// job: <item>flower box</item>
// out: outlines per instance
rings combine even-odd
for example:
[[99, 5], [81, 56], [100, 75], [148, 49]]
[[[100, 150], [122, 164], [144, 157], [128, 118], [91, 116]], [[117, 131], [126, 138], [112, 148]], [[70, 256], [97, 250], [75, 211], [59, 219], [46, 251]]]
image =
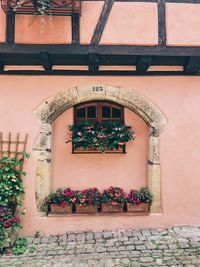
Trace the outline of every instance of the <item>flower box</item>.
[[12, 247], [14, 243], [17, 238], [17, 233], [12, 230], [11, 228], [7, 228], [6, 230], [5, 228], [6, 235], [5, 242], [3, 246], [3, 249], [11, 248]]
[[57, 204], [50, 204], [51, 213], [58, 214], [71, 214], [72, 212], [72, 207], [70, 206], [64, 205], [66, 206], [60, 206]]
[[72, 148], [72, 153], [75, 154], [121, 154], [126, 153], [126, 147], [125, 145], [122, 147], [117, 148], [119, 149], [110, 149], [109, 151], [109, 149], [102, 151], [98, 149], [91, 148], [91, 149], [78, 148], [74, 148], [74, 145]]
[[[64, 0], [66, 1], [58, 0], [48, 0], [50, 1], [46, 1], [46, 7], [48, 4], [47, 14], [64, 16], [68, 16], [74, 14], [74, 13], [79, 14], [81, 14], [81, 0]], [[1, 3], [2, 8], [6, 14], [9, 12], [10, 8], [17, 14], [23, 14], [32, 15], [37, 13], [40, 14], [39, 11], [38, 7], [41, 7], [41, 3], [37, 0], [27, 1], [28, 0], [21, 1], [15, 0], [11, 1], [7, 0], [2, 0]]]
[[105, 213], [122, 213], [123, 211], [123, 206], [119, 205], [121, 206], [109, 204], [102, 204], [102, 212]]
[[76, 213], [79, 214], [93, 214], [97, 213], [97, 208], [96, 206], [88, 205], [86, 206], [76, 205]]
[[126, 143], [130, 141], [135, 139], [135, 133], [130, 131], [130, 127], [114, 122], [108, 122], [100, 123], [98, 122], [94, 123], [87, 122], [77, 125], [69, 125], [68, 129], [67, 131], [68, 135], [66, 143], [72, 142], [72, 153], [125, 153], [125, 147]]
[[137, 204], [131, 203], [127, 203], [127, 211], [130, 212], [134, 213], [135, 212], [149, 212], [149, 205], [150, 207], [149, 203], [143, 203]]

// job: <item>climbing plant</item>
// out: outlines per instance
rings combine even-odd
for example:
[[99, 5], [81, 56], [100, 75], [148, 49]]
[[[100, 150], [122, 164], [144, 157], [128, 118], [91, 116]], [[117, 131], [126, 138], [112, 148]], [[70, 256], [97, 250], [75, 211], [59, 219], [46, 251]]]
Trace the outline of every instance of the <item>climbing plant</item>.
[[[17, 159], [17, 157], [3, 157], [1, 158], [0, 159], [0, 206], [6, 206], [10, 204], [10, 203], [14, 201], [16, 202], [16, 206], [22, 206], [23, 195], [25, 192], [24, 185], [22, 180], [22, 176], [24, 176], [27, 174], [22, 170], [23, 159]], [[28, 154], [24, 152], [21, 153], [27, 158], [29, 158]]]

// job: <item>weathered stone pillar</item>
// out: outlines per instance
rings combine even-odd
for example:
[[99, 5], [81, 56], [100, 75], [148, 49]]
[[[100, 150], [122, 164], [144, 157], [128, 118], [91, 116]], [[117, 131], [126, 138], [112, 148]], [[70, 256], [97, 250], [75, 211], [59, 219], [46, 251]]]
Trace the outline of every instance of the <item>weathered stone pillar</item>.
[[148, 169], [148, 186], [150, 190], [154, 197], [151, 207], [151, 212], [154, 213], [159, 213], [162, 211], [161, 208], [162, 207], [161, 202], [161, 182], [159, 153], [159, 140], [158, 136], [156, 136], [153, 129], [151, 129], [151, 131], [149, 139], [149, 150]]
[[42, 122], [42, 125], [40, 133], [36, 143], [34, 147], [34, 154], [38, 160], [37, 165], [37, 170], [35, 188], [36, 201], [37, 209], [39, 212], [43, 212], [42, 208], [45, 198], [49, 195], [50, 191], [50, 187], [51, 163], [51, 123]]

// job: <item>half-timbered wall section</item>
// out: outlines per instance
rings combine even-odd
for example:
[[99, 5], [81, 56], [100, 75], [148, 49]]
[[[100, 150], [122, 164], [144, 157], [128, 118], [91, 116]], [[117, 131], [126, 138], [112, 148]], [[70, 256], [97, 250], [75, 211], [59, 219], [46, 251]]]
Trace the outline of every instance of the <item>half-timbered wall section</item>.
[[[168, 74], [177, 75], [181, 74], [188, 75], [199, 74], [200, 64], [200, 37], [199, 33], [200, 17], [200, 0], [104, 0], [82, 0], [81, 13], [74, 13], [69, 16], [50, 16], [46, 18], [46, 22], [43, 28], [40, 18], [34, 20], [32, 15], [15, 14], [11, 8], [5, 13], [0, 7], [0, 74], [76, 75], [163, 75]], [[1, 0], [2, 4], [8, 0]]]

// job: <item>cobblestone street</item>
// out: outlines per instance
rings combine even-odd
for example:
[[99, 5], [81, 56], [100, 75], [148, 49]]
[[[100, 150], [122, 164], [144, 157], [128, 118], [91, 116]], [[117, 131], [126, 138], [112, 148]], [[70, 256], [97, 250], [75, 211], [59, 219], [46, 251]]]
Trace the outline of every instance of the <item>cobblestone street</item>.
[[192, 227], [186, 226], [182, 227], [176, 227], [165, 230], [148, 229], [138, 230], [127, 230], [87, 232], [69, 232], [63, 235], [58, 236], [40, 237], [38, 238], [28, 237], [28, 248], [23, 256], [10, 256], [4, 255], [0, 257], [0, 266], [42, 266], [46, 267], [51, 266], [60, 267], [64, 266], [69, 267], [84, 267], [88, 266], [93, 267], [106, 267], [119, 266], [123, 267], [134, 266], [185, 266], [189, 267], [196, 266], [200, 266], [200, 227]]

